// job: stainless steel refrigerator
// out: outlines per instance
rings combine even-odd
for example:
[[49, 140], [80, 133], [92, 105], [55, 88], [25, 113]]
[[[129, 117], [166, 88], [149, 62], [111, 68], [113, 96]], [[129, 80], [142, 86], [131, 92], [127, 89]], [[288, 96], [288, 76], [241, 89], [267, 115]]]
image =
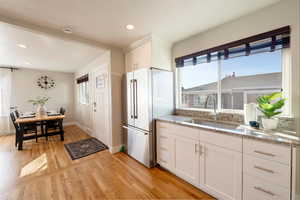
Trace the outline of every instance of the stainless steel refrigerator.
[[126, 94], [127, 98], [126, 105], [126, 119], [123, 127], [125, 135], [126, 153], [141, 163], [148, 167], [153, 167], [156, 163], [156, 144], [155, 123], [154, 119], [159, 116], [171, 114], [174, 112], [174, 92], [173, 73], [169, 71], [166, 71], [153, 68], [142, 69], [127, 73], [126, 76]]

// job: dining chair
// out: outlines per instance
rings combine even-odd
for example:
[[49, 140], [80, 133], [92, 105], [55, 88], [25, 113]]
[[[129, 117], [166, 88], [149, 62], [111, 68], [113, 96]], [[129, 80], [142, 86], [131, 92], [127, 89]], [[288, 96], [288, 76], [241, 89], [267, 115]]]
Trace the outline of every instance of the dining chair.
[[16, 132], [15, 141], [15, 146], [17, 146], [18, 140], [20, 129], [20, 128], [16, 122], [16, 118], [14, 113], [12, 111], [10, 114], [10, 117], [15, 128], [15, 134]]
[[[37, 128], [37, 124], [35, 123], [29, 123], [25, 125], [23, 129], [24, 130], [24, 134], [35, 133], [35, 137], [37, 143], [38, 141], [38, 137], [37, 132], [38, 134]], [[12, 112], [11, 111], [10, 116], [16, 131], [16, 136], [15, 145], [17, 145], [19, 134], [20, 136], [20, 131], [21, 131], [19, 126], [17, 122], [16, 124], [16, 120], [17, 116], [16, 111]]]
[[[51, 130], [56, 130], [60, 128], [60, 123], [59, 125], [60, 120], [61, 120], [62, 121], [63, 119], [59, 119], [59, 120], [56, 120], [46, 121], [45, 128], [46, 136], [46, 140], [48, 140], [48, 131]], [[64, 115], [66, 111], [66, 109], [62, 107], [59, 110], [59, 114]]]
[[[29, 131], [33, 132], [32, 131], [36, 132], [37, 135], [37, 127], [41, 125], [39, 122], [34, 122], [32, 123], [26, 123], [24, 127], [24, 131], [25, 129], [27, 133]], [[20, 117], [20, 114], [18, 110], [15, 110], [14, 113], [17, 119], [18, 118]], [[36, 137], [36, 142], [38, 141], [38, 137]]]
[[19, 110], [16, 110], [14, 111], [16, 118], [19, 118], [20, 116], [19, 112], [17, 111]]

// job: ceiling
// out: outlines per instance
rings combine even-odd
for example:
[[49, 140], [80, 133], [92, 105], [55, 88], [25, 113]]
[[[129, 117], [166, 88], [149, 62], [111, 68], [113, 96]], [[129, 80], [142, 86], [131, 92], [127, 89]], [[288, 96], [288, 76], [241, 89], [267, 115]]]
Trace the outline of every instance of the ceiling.
[[[74, 72], [79, 68], [84, 66], [104, 52], [104, 50], [94, 46], [72, 40], [68, 40], [33, 31], [5, 23], [0, 23], [0, 66], [11, 66], [21, 68], [29, 68], [34, 69], [67, 72]], [[25, 45], [26, 48], [19, 47], [20, 44]]]
[[[74, 31], [74, 35], [79, 36], [119, 47], [124, 47], [136, 40], [151, 33], [155, 34], [172, 43], [183, 39], [200, 32], [229, 21], [275, 3], [280, 0], [90, 0], [86, 1], [82, 0], [51, 0], [47, 1], [35, 0], [0, 0], [0, 11], [1, 15], [18, 19], [49, 28], [60, 30], [66, 26], [72, 27]], [[133, 24], [137, 28], [130, 32], [124, 28], [128, 24]], [[36, 39], [46, 44], [47, 42], [42, 39]], [[76, 50], [72, 52], [76, 55]], [[69, 43], [66, 45], [73, 45]]]

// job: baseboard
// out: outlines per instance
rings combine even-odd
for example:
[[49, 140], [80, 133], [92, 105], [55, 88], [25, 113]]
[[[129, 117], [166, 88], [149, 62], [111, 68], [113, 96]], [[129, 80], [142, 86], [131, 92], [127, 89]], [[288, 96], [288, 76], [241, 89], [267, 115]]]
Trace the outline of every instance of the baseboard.
[[71, 121], [69, 122], [63, 122], [63, 125], [66, 126], [77, 125], [77, 122], [75, 121]]
[[78, 126], [78, 127], [90, 135], [92, 134], [92, 130], [90, 128], [83, 125], [78, 122], [74, 122], [74, 125]]
[[109, 151], [113, 154], [120, 152], [120, 150], [123, 145], [122, 143], [121, 145], [110, 147], [109, 146]]

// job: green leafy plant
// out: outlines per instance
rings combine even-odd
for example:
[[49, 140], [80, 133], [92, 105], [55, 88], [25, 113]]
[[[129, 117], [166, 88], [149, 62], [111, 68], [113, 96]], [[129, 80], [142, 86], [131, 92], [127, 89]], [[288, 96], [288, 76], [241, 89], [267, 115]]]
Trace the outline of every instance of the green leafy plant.
[[47, 103], [50, 98], [48, 97], [37, 97], [36, 99], [32, 99], [28, 101], [28, 102], [33, 104], [34, 106], [39, 105], [43, 106]]
[[276, 92], [269, 95], [267, 95], [261, 96], [256, 99], [258, 103], [258, 109], [264, 114], [266, 118], [271, 118], [281, 113], [280, 109], [284, 106], [285, 102], [286, 99], [282, 98], [282, 92]]

